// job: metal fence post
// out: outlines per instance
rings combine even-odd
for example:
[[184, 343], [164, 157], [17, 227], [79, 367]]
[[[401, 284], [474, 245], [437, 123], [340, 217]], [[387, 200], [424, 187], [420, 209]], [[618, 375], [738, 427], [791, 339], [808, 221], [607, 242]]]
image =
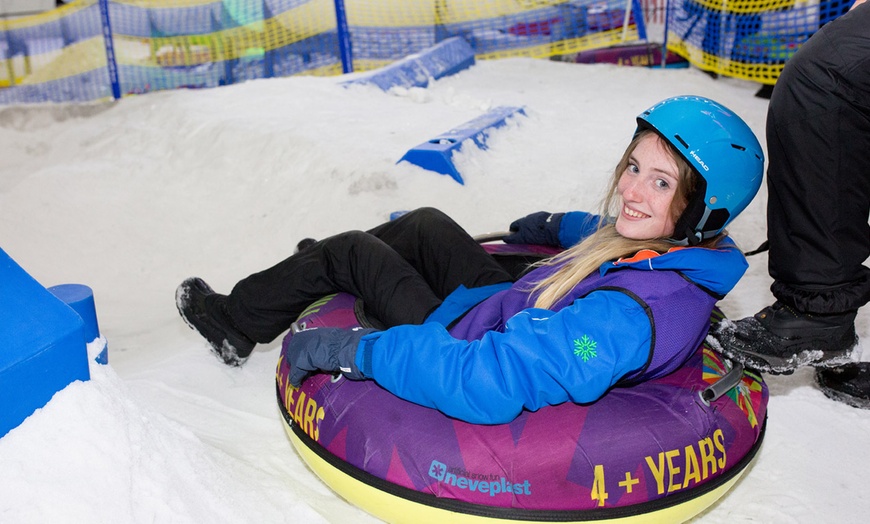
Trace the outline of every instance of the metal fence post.
[[670, 0], [665, 1], [665, 12], [664, 31], [662, 47], [661, 54], [661, 66], [663, 69], [666, 65], [667, 55], [668, 34], [670, 14]]
[[116, 101], [121, 98], [120, 85], [118, 75], [117, 64], [115, 58], [112, 33], [109, 14], [108, 0], [99, 0], [99, 5], [101, 16], [102, 27], [107, 58], [107, 65], [109, 77], [111, 83], [113, 96]]
[[349, 31], [346, 14], [345, 6], [343, 0], [334, 0], [339, 48], [342, 64], [343, 73], [348, 73], [353, 72], [352, 46]]
[[646, 21], [645, 20], [643, 8], [641, 4], [640, 0], [632, 0], [632, 5], [634, 10], [635, 16], [635, 20], [639, 39], [643, 41], [647, 41]]

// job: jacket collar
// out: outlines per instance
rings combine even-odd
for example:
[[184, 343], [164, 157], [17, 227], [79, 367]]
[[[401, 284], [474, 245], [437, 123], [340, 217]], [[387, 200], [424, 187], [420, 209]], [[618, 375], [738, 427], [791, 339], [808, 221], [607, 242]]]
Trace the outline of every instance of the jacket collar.
[[645, 271], [661, 271], [666, 270], [680, 272], [696, 284], [722, 296], [730, 292], [748, 268], [748, 264], [744, 256], [729, 237], [725, 237], [716, 248], [690, 247], [673, 247], [663, 254], [649, 249], [642, 250], [631, 257], [605, 263], [599, 268], [602, 276], [612, 270], [628, 268]]

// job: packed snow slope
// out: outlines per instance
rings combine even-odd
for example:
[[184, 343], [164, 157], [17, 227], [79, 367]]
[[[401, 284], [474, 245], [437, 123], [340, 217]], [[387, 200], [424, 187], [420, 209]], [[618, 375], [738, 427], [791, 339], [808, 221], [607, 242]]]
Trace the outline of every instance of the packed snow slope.
[[[281, 340], [259, 347], [244, 368], [227, 368], [210, 354], [204, 342], [180, 320], [174, 305], [174, 289], [186, 276], [200, 276], [220, 292], [228, 292], [237, 280], [289, 256], [299, 239], [373, 227], [395, 211], [424, 206], [440, 207], [473, 233], [504, 230], [513, 219], [538, 210], [595, 209], [604, 183], [635, 128], [635, 116], [659, 100], [682, 93], [715, 98], [744, 117], [763, 143], [767, 101], [753, 97], [758, 85], [712, 78], [694, 69], [666, 70], [509, 59], [486, 62], [425, 88], [384, 92], [370, 86], [341, 87], [341, 78], [300, 77], [263, 80], [212, 90], [182, 90], [130, 97], [109, 105], [0, 107], [0, 246], [44, 286], [79, 282], [93, 287], [101, 331], [109, 346], [109, 366], [92, 366], [92, 381], [73, 384], [0, 441], [0, 522], [376, 522], [332, 493], [303, 464], [285, 436], [275, 400], [274, 375]], [[810, 369], [785, 377], [768, 377], [771, 392], [767, 438], [754, 464], [730, 493], [695, 520], [701, 523], [765, 522], [774, 523], [864, 522], [870, 509], [868, 488], [870, 413], [830, 401], [815, 387]], [[412, 147], [500, 105], [524, 105], [526, 114], [492, 135], [487, 152], [468, 147], [455, 158], [466, 185], [397, 160]], [[766, 254], [751, 257], [749, 272], [721, 306], [733, 318], [746, 317], [771, 302]], [[729, 230], [744, 249], [754, 248], [765, 239], [765, 189]], [[858, 316], [858, 335], [870, 340], [870, 307]]]

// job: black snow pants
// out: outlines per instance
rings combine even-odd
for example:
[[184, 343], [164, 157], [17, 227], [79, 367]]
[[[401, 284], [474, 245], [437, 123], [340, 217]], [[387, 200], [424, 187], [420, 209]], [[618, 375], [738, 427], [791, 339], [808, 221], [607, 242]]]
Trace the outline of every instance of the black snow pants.
[[773, 90], [767, 119], [768, 173], [768, 207], [769, 271], [774, 280], [771, 290], [778, 300], [809, 313], [840, 313], [857, 310], [870, 300], [870, 269], [863, 265], [870, 252], [870, 106], [870, 2], [827, 24], [807, 41], [787, 63]]
[[345, 291], [362, 299], [366, 312], [387, 326], [422, 323], [444, 298], [461, 285], [471, 288], [512, 281], [512, 276], [463, 229], [444, 213], [432, 208], [421, 208], [368, 231], [350, 231], [321, 240], [268, 269], [250, 276], [237, 283], [227, 298], [227, 311], [236, 326], [258, 344], [270, 342], [286, 330], [310, 304], [328, 294]]

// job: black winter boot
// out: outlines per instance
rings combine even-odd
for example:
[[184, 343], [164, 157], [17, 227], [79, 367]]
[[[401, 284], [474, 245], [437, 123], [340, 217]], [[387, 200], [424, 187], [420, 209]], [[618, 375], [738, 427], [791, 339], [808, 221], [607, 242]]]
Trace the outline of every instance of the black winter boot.
[[870, 362], [858, 362], [828, 369], [817, 369], [815, 377], [820, 389], [830, 398], [857, 408], [870, 409]]
[[856, 312], [834, 315], [818, 315], [798, 312], [778, 301], [751, 317], [734, 322], [724, 320], [712, 327], [708, 339], [713, 346], [729, 358], [741, 362], [747, 367], [774, 374], [790, 374], [801, 366], [832, 367], [856, 360], [857, 338], [854, 326]]
[[253, 350], [255, 343], [235, 327], [226, 311], [226, 296], [215, 293], [209, 285], [199, 278], [191, 277], [182, 282], [176, 290], [176, 305], [184, 321], [207, 340], [213, 353], [227, 365], [240, 366], [245, 362]]

